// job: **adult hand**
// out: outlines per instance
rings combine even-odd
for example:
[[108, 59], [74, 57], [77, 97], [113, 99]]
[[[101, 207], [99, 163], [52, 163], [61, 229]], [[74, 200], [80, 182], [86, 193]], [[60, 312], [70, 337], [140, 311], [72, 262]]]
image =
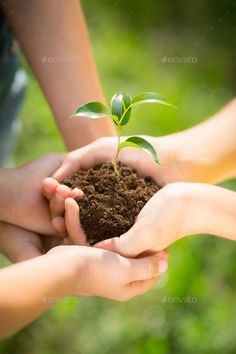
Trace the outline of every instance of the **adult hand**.
[[[70, 244], [86, 246], [90, 246], [86, 240], [86, 236], [82, 228], [80, 221], [80, 209], [78, 205], [75, 200], [71, 198], [67, 198], [65, 201], [65, 227], [67, 231], [68, 235], [69, 242]], [[148, 249], [144, 249], [146, 255], [154, 254], [159, 257], [159, 269], [160, 273], [165, 272], [168, 267], [167, 258], [168, 260], [168, 252], [161, 247], [161, 252], [157, 252], [153, 248], [152, 250]], [[111, 239], [107, 244], [100, 243], [100, 248], [104, 247], [108, 249], [112, 249], [118, 253], [122, 253], [113, 244], [115, 239]], [[131, 257], [137, 256], [141, 252], [134, 254], [130, 254]], [[141, 238], [141, 236], [138, 236], [137, 239]], [[133, 241], [135, 244], [136, 242], [134, 239]], [[96, 246], [99, 247], [99, 244]], [[125, 236], [121, 236], [122, 238]], [[149, 232], [149, 230], [146, 231]]]
[[[71, 190], [66, 186], [57, 184], [66, 177], [76, 172], [80, 169], [87, 169], [103, 162], [110, 162], [115, 155], [117, 144], [117, 138], [108, 137], [99, 139], [92, 143], [80, 149], [71, 152], [67, 154], [59, 169], [53, 174], [52, 178], [45, 178], [43, 186], [44, 194], [48, 199], [50, 203], [50, 208], [54, 226], [57, 231], [61, 233], [65, 233], [65, 227], [63, 218], [65, 209], [64, 204], [66, 198], [71, 197]], [[156, 147], [162, 165], [162, 169], [143, 151], [131, 148], [127, 148], [121, 151], [118, 159], [125, 164], [136, 169], [140, 175], [152, 177], [158, 184], [162, 186], [169, 182], [183, 180], [184, 177], [178, 161], [177, 149], [169, 143], [167, 144], [164, 138], [157, 139], [152, 137], [144, 137]], [[77, 190], [77, 196], [82, 195], [81, 191]], [[55, 184], [58, 185], [55, 192]]]
[[135, 257], [147, 252], [158, 252], [167, 247], [177, 240], [185, 236], [194, 234], [205, 233], [227, 238], [236, 241], [236, 193], [232, 191], [219, 187], [200, 183], [186, 183], [181, 182], [170, 184], [164, 187], [151, 198], [140, 212], [134, 225], [128, 232], [119, 237], [111, 239], [105, 240], [95, 245], [97, 247], [113, 251], [127, 257]]
[[[158, 184], [162, 186], [170, 182], [185, 180], [179, 162], [180, 158], [175, 145], [170, 143], [168, 137], [160, 138], [156, 138], [148, 136], [143, 137], [152, 144], [155, 148], [162, 166], [161, 168], [144, 152], [140, 150], [132, 148], [126, 148], [121, 151], [119, 155], [119, 161], [136, 169], [140, 175], [152, 177]], [[77, 150], [75, 150], [67, 154], [60, 167], [52, 176], [55, 179], [60, 182], [66, 177], [76, 172], [80, 169], [87, 169], [104, 162], [110, 162], [115, 155], [117, 146], [117, 137], [104, 137], [106, 138], [101, 138], [86, 146]], [[120, 139], [125, 140], [125, 136]]]
[[188, 184], [180, 182], [167, 185], [159, 191], [148, 201], [139, 214], [132, 228], [127, 232], [119, 237], [105, 240], [96, 244], [95, 247], [101, 248], [114, 251], [124, 256], [135, 257], [141, 254], [154, 252], [155, 253], [164, 249], [180, 238], [188, 234], [187, 229], [188, 223], [192, 221], [192, 219], [188, 220], [193, 215], [190, 215], [190, 198], [188, 198]]

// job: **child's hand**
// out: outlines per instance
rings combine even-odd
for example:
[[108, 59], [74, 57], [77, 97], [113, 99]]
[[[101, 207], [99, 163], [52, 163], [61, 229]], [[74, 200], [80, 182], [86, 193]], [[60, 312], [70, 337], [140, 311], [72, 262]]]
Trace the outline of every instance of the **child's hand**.
[[[42, 180], [47, 176], [53, 173], [62, 163], [64, 156], [63, 154], [51, 154], [42, 157], [17, 169], [5, 169], [1, 170], [0, 177], [2, 183], [0, 203], [0, 220], [29, 230], [38, 233], [48, 235], [56, 235], [55, 231], [51, 224], [51, 222], [48, 204], [42, 194]], [[58, 185], [58, 182], [54, 181], [54, 185], [51, 185], [50, 191], [55, 190]]]
[[54, 247], [47, 254], [4, 268], [0, 273], [0, 282], [1, 286], [0, 297], [1, 318], [0, 325], [0, 338], [7, 335], [31, 322], [63, 297], [68, 295], [77, 296], [97, 296], [120, 301], [126, 301], [149, 290], [155, 283], [160, 273], [167, 269], [167, 255], [164, 253], [157, 256], [148, 257], [137, 259], [129, 259], [112, 252], [91, 247], [77, 246], [67, 246]]
[[[87, 169], [103, 162], [111, 161], [115, 154], [117, 143], [117, 138], [110, 137], [106, 138], [101, 138], [90, 144], [80, 149], [68, 153], [59, 169], [54, 173], [53, 178], [46, 178], [43, 183], [43, 192], [45, 196], [49, 201], [53, 227], [61, 234], [65, 236], [66, 232], [64, 218], [64, 214], [65, 208], [64, 203], [66, 198], [73, 197], [77, 197], [82, 194], [82, 191], [77, 189], [71, 191], [69, 187], [59, 184], [64, 178], [76, 172], [80, 169]], [[129, 148], [122, 150], [119, 156], [120, 161], [136, 169], [140, 175], [152, 177], [159, 185], [163, 185], [170, 181], [175, 181], [182, 180], [183, 177], [176, 161], [176, 149], [170, 150], [164, 140], [145, 136], [145, 139], [150, 141], [154, 146], [157, 145], [158, 155], [163, 167], [161, 170], [154, 161], [152, 161], [146, 153], [140, 150]]]
[[60, 184], [55, 179], [48, 177], [43, 182], [43, 192], [44, 196], [48, 199], [51, 219], [51, 222], [53, 227], [59, 235], [64, 236], [68, 234], [66, 229], [64, 216], [65, 212], [65, 200], [68, 198], [72, 198], [79, 197], [83, 195], [83, 193], [80, 189], [76, 188], [72, 191], [68, 186]]
[[[146, 205], [141, 212], [134, 227], [123, 236], [117, 240], [116, 246], [116, 252], [120, 246], [122, 241], [128, 237], [135, 238], [136, 230], [139, 235], [139, 242], [136, 241], [131, 244], [128, 240], [127, 250], [120, 251], [121, 253], [130, 256], [136, 255], [147, 250], [153, 249], [160, 250], [166, 248], [167, 246], [185, 235], [197, 233], [211, 233], [225, 237], [227, 237], [229, 228], [222, 229], [216, 221], [212, 217], [212, 210], [221, 205], [221, 199], [230, 192], [223, 189], [218, 193], [219, 189], [214, 190], [216, 187], [198, 183], [188, 183], [178, 182], [167, 185], [161, 189]], [[115, 144], [114, 138], [103, 138], [81, 149], [75, 151], [68, 154], [61, 166], [54, 175], [60, 181], [65, 177], [73, 173], [79, 169], [86, 169], [101, 162], [108, 161], [114, 156]], [[171, 167], [171, 162], [170, 155], [163, 153], [163, 159], [160, 158], [163, 168], [162, 170], [141, 151], [132, 149], [128, 149], [121, 152], [120, 159], [125, 163], [137, 168], [139, 173], [151, 176], [159, 183], [165, 185], [170, 179], [171, 174], [173, 180], [181, 180], [181, 175], [180, 170], [173, 168], [181, 163], [174, 159], [173, 167]], [[57, 188], [56, 192], [51, 199], [51, 213], [55, 216], [60, 216], [55, 220], [61, 228], [65, 232], [65, 223], [63, 218], [64, 212], [64, 202], [67, 197], [71, 197], [69, 188], [62, 186]], [[112, 247], [109, 240], [101, 244], [105, 247]], [[64, 188], [64, 197], [59, 196], [61, 193], [60, 188]], [[229, 238], [234, 237], [231, 230]], [[219, 193], [219, 201], [215, 200]], [[189, 164], [189, 170], [191, 170], [191, 164]], [[218, 224], [218, 228], [212, 226]], [[194, 166], [192, 172], [196, 171]], [[206, 209], [206, 213], [201, 212]], [[196, 173], [196, 179], [199, 177]], [[61, 200], [59, 208], [59, 199]], [[46, 187], [47, 181], [44, 182]]]
[[[125, 301], [130, 299], [135, 296], [142, 294], [152, 288], [161, 273], [167, 269], [167, 253], [163, 252], [159, 255], [136, 259], [129, 259], [112, 252], [95, 248], [82, 246], [62, 246], [53, 248], [48, 254], [49, 257], [55, 256], [68, 261], [74, 266], [74, 279], [73, 286], [69, 292], [69, 295], [84, 296], [97, 296], [120, 301]], [[63, 265], [63, 260], [59, 262]]]

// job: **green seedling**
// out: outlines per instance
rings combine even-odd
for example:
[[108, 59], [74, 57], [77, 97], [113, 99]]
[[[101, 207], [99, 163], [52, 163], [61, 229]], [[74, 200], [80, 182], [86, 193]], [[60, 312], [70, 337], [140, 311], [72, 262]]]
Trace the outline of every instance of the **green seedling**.
[[155, 150], [153, 146], [149, 142], [142, 138], [137, 136], [133, 136], [128, 138], [122, 142], [121, 141], [122, 130], [123, 126], [127, 125], [130, 119], [132, 110], [133, 107], [139, 104], [150, 103], [156, 103], [173, 107], [165, 98], [154, 92], [145, 92], [138, 95], [132, 98], [126, 93], [121, 93], [117, 92], [119, 93], [115, 93], [111, 100], [111, 111], [106, 106], [99, 102], [90, 102], [84, 105], [80, 106], [72, 116], [81, 117], [85, 117], [93, 119], [97, 119], [107, 117], [112, 119], [115, 125], [117, 132], [118, 137], [117, 140], [117, 150], [112, 162], [116, 175], [119, 175], [119, 170], [117, 164], [118, 157], [120, 152], [123, 148], [130, 147], [140, 149], [146, 152], [156, 163], [160, 165], [160, 163]]

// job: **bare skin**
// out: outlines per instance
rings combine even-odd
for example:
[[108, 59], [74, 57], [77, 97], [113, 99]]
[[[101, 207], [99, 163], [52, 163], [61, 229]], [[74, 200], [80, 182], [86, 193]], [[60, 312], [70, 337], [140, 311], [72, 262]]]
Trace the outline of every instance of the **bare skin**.
[[[236, 240], [235, 232], [236, 228], [236, 193], [222, 188], [208, 185], [207, 183], [216, 183], [226, 179], [236, 177], [236, 100], [233, 100], [219, 112], [202, 124], [176, 134], [160, 138], [146, 137], [156, 147], [163, 169], [158, 168], [145, 153], [130, 148], [120, 154], [120, 160], [137, 169], [141, 175], [149, 175], [165, 188], [151, 198], [140, 213], [133, 228], [118, 239], [107, 240], [98, 246], [113, 250], [122, 254], [132, 256], [151, 250], [157, 251], [163, 249], [181, 237], [189, 234], [200, 233], [208, 233], [234, 240]], [[105, 138], [67, 155], [62, 165], [53, 176], [58, 182], [78, 169], [88, 168], [102, 162], [109, 161], [114, 156], [116, 139], [112, 138]], [[62, 231], [64, 207], [62, 197], [59, 202], [60, 186], [47, 194], [52, 210], [57, 205], [57, 216], [61, 219], [60, 226]], [[44, 182], [44, 189], [52, 180], [47, 178]], [[171, 212], [168, 214], [168, 205], [172, 205]], [[192, 183], [175, 183], [184, 181]], [[158, 215], [163, 216], [158, 221]], [[150, 238], [150, 242], [146, 241]]]
[[152, 197], [142, 210], [139, 215], [133, 227], [125, 234], [120, 237], [104, 241], [96, 245], [97, 247], [113, 251], [125, 256], [134, 257], [148, 251], [156, 252], [166, 248], [179, 239], [186, 236], [196, 234], [209, 234], [235, 241], [236, 241], [236, 192], [230, 191], [226, 189], [206, 184], [177, 182], [166, 186]]
[[8, 19], [27, 59], [39, 82], [51, 108], [68, 150], [75, 149], [91, 142], [99, 137], [116, 135], [111, 121], [106, 119], [97, 120], [77, 119], [67, 120], [66, 118], [73, 113], [78, 106], [89, 101], [100, 101], [104, 102], [104, 98], [91, 49], [86, 25], [81, 7], [78, 0], [63, 1], [65, 0], [49, 1], [40, 0], [36, 1], [26, 0], [1, 0], [0, 4]]
[[122, 257], [115, 253], [110, 252], [89, 247], [75, 246], [60, 246], [54, 248], [46, 254], [5, 268], [0, 273], [0, 282], [1, 286], [0, 301], [0, 314], [1, 318], [0, 327], [0, 338], [7, 336], [18, 330], [34, 320], [62, 298], [67, 295], [76, 296], [99, 296], [119, 301], [125, 301], [135, 296], [142, 294], [150, 289], [155, 283], [160, 274], [163, 269], [163, 265], [159, 270], [160, 260], [160, 256], [153, 256], [135, 260]]

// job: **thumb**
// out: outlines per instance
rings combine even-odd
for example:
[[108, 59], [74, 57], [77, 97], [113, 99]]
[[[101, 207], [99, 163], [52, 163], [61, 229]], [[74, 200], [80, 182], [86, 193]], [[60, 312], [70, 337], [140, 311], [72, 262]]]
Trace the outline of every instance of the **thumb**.
[[141, 224], [141, 220], [139, 221], [127, 232], [119, 237], [115, 237], [110, 239], [105, 240], [96, 244], [95, 247], [102, 248], [111, 251], [115, 252], [123, 256], [132, 258], [138, 255], [151, 249], [153, 245], [149, 242], [151, 238], [148, 234], [145, 225]]
[[76, 161], [73, 157], [73, 156], [68, 155], [62, 163], [61, 165], [53, 175], [52, 177], [57, 180], [60, 181], [61, 181], [68, 176], [72, 175], [74, 173], [79, 170], [80, 166], [79, 160], [77, 159]]

